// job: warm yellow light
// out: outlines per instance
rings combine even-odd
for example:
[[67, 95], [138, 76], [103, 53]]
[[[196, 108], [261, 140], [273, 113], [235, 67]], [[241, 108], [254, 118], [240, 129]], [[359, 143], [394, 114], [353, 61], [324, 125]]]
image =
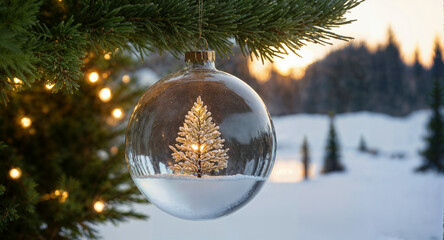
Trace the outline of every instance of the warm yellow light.
[[112, 54], [108, 53], [104, 55], [104, 59], [107, 60], [111, 59], [111, 55]]
[[273, 70], [281, 75], [286, 76], [290, 76], [294, 79], [300, 79], [305, 75], [305, 71], [308, 65], [312, 63], [314, 59], [313, 55], [310, 51], [303, 49], [296, 52], [300, 55], [299, 56], [287, 49], [288, 55], [280, 55], [282, 58], [277, 57], [273, 59], [273, 63], [268, 62], [262, 63], [262, 61], [254, 59], [254, 60], [249, 62], [248, 65], [249, 71], [251, 76], [255, 78], [260, 82], [266, 82], [271, 78], [271, 74]]
[[27, 128], [31, 126], [32, 123], [31, 119], [27, 117], [23, 117], [22, 119], [21, 117], [20, 123], [23, 128]]
[[192, 144], [191, 146], [194, 151], [197, 151], [199, 148], [197, 144]]
[[118, 147], [116, 146], [112, 146], [110, 149], [111, 154], [114, 155], [118, 153]]
[[99, 74], [96, 72], [91, 72], [88, 77], [88, 78], [91, 83], [94, 83], [98, 81], [99, 79]]
[[99, 92], [99, 96], [100, 100], [104, 102], [109, 102], [107, 101], [111, 100], [112, 96], [111, 91], [109, 88], [102, 88]]
[[123, 75], [122, 78], [122, 82], [126, 84], [130, 82], [130, 76], [128, 75]]
[[63, 203], [66, 202], [66, 198], [67, 199], [69, 194], [68, 193], [67, 191], [61, 191], [61, 196], [59, 198], [59, 202]]
[[51, 89], [56, 85], [54, 84], [49, 84], [49, 83], [45, 85], [46, 89], [50, 90]]
[[201, 153], [202, 152], [204, 148], [205, 145], [201, 145], [200, 148]]
[[18, 84], [22, 84], [23, 83], [22, 80], [18, 79], [19, 78], [14, 77], [14, 83]]
[[302, 49], [297, 52], [299, 56], [291, 52], [287, 55], [282, 55], [283, 58], [277, 58], [274, 60], [273, 67], [278, 73], [284, 76], [290, 76], [295, 79], [301, 79], [305, 74], [306, 67], [313, 62], [313, 55], [308, 51]]
[[61, 193], [61, 191], [59, 190], [55, 190], [54, 193], [55, 196], [59, 196]]
[[100, 201], [96, 201], [93, 206], [95, 211], [99, 213], [103, 211], [105, 207], [105, 206], [104, 202], [99, 200]]
[[19, 179], [21, 177], [22, 173], [20, 168], [16, 167], [14, 168], [12, 168], [9, 172], [9, 176], [13, 179]]
[[[300, 161], [291, 160], [289, 161], [276, 161], [270, 176], [270, 181], [273, 182], [288, 183], [295, 182], [299, 182], [304, 180], [304, 170], [303, 165]], [[314, 163], [310, 165], [308, 172], [309, 178], [315, 178], [316, 169], [316, 165]]]
[[117, 119], [121, 119], [123, 116], [123, 111], [119, 108], [115, 108], [112, 112], [113, 117]]
[[102, 78], [104, 79], [108, 78], [109, 74], [105, 72], [103, 73], [102, 74]]
[[250, 75], [251, 76], [255, 78], [260, 82], [265, 82], [269, 80], [271, 76], [272, 65], [268, 62], [262, 63], [262, 61], [260, 60], [254, 59], [253, 61], [249, 61], [248, 63], [248, 67]]

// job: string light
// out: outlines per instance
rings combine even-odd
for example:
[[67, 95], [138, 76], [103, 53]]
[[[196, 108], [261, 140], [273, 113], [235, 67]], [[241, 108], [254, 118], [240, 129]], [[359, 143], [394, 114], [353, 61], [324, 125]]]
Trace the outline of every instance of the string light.
[[104, 55], [104, 59], [107, 60], [111, 59], [111, 55], [112, 54], [108, 53]]
[[18, 79], [19, 78], [14, 77], [14, 83], [18, 84], [22, 84], [23, 83], [22, 80]]
[[60, 194], [56, 195], [58, 197], [59, 201], [59, 202], [64, 203], [68, 197], [69, 195], [67, 191], [61, 190], [55, 190], [60, 192], [58, 193]]
[[100, 100], [104, 102], [108, 102], [112, 97], [111, 90], [108, 88], [102, 88], [99, 92], [99, 96]]
[[118, 147], [116, 146], [112, 146], [110, 149], [110, 151], [112, 155], [116, 155], [118, 152]]
[[104, 208], [105, 208], [105, 206], [104, 202], [99, 200], [100, 201], [96, 201], [93, 206], [94, 210], [99, 213], [103, 212]]
[[113, 117], [117, 119], [121, 119], [123, 116], [123, 111], [119, 108], [115, 108], [112, 112]]
[[45, 85], [46, 89], [50, 90], [51, 89], [55, 86], [55, 84], [51, 84], [49, 83]]
[[91, 83], [94, 83], [98, 81], [99, 79], [99, 74], [96, 72], [91, 72], [88, 77], [88, 78]]
[[57, 189], [52, 192], [48, 194], [45, 194], [41, 196], [41, 200], [45, 201], [47, 200], [54, 199], [58, 199], [59, 202], [62, 203], [66, 202], [67, 197], [68, 199], [69, 193], [66, 191], [61, 189]]
[[23, 128], [27, 128], [31, 126], [32, 123], [31, 119], [27, 117], [23, 117], [22, 119], [21, 117], [20, 123]]
[[21, 177], [22, 173], [20, 168], [16, 167], [11, 169], [10, 168], [9, 175], [10, 177], [15, 180], [15, 179], [19, 179]]
[[130, 76], [125, 74], [125, 75], [122, 76], [122, 82], [126, 84], [130, 82]]
[[104, 79], [108, 78], [109, 74], [105, 72], [103, 73], [101, 74], [103, 75], [101, 75], [103, 79]]

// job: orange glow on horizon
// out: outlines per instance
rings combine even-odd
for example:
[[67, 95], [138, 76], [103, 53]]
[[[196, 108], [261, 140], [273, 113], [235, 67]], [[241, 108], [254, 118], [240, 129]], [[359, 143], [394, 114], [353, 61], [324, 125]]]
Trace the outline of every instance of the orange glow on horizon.
[[[393, 0], [389, 1], [381, 0], [374, 0], [370, 1], [364, 1], [343, 16], [349, 20], [357, 20], [350, 24], [346, 24], [331, 31], [337, 34], [355, 38], [349, 42], [338, 40], [328, 40], [332, 45], [324, 45], [309, 43], [297, 52], [304, 57], [300, 59], [292, 53], [282, 59], [274, 58], [275, 64], [266, 62], [263, 66], [261, 62], [256, 60], [249, 62], [249, 69], [251, 76], [256, 78], [260, 82], [266, 82], [271, 76], [272, 69], [285, 76], [291, 76], [296, 79], [303, 77], [306, 66], [313, 62], [320, 60], [327, 56], [332, 51], [342, 48], [350, 43], [363, 43], [372, 51], [385, 46], [388, 38], [387, 34], [389, 27], [393, 30], [395, 39], [399, 46], [402, 59], [406, 64], [411, 65], [414, 63], [415, 51], [418, 50], [420, 62], [427, 68], [431, 67], [434, 53], [434, 44], [436, 40], [441, 43], [442, 52], [444, 49], [444, 32], [442, 27], [444, 7], [442, 1], [438, 0], [421, 1], [413, 0]], [[310, 56], [304, 56], [305, 51]]]
[[269, 80], [271, 76], [271, 72], [275, 71], [283, 76], [289, 76], [294, 79], [297, 80], [301, 79], [305, 74], [306, 67], [313, 62], [313, 54], [307, 50], [302, 49], [296, 52], [300, 55], [299, 56], [294, 53], [290, 51], [288, 55], [282, 55], [281, 54], [282, 58], [275, 58], [273, 63], [265, 62], [264, 64], [259, 60], [254, 59], [254, 60], [248, 62], [249, 71], [252, 77], [254, 77], [260, 82], [265, 82]]
[[[293, 183], [303, 181], [304, 179], [303, 164], [299, 161], [294, 160], [290, 161], [276, 161], [270, 176], [270, 181], [278, 183]], [[309, 179], [315, 178], [316, 169], [316, 165], [312, 163], [309, 168]]]

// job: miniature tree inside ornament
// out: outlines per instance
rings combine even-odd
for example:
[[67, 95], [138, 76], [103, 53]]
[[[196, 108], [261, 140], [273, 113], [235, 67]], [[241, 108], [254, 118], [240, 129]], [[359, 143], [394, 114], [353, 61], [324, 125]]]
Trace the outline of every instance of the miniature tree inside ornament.
[[269, 176], [275, 160], [276, 142], [274, 128], [269, 114], [262, 100], [250, 87], [241, 80], [229, 74], [216, 69], [214, 61], [215, 55], [213, 51], [186, 52], [186, 67], [182, 70], [165, 77], [149, 88], [136, 105], [129, 122], [126, 137], [126, 159], [131, 176], [139, 189], [149, 201], [162, 210], [176, 217], [193, 220], [212, 219], [232, 213], [244, 205], [256, 195]]
[[229, 149], [223, 149], [223, 144], [225, 140], [220, 138], [219, 127], [212, 122], [211, 113], [207, 111], [207, 106], [204, 106], [200, 96], [199, 96], [193, 107], [185, 117], [184, 127], [180, 127], [179, 137], [175, 140], [181, 144], [176, 144], [176, 146], [180, 151], [176, 150], [176, 148], [170, 145], [170, 149], [173, 150], [172, 157], [177, 163], [168, 167], [176, 173], [196, 174], [198, 178], [201, 178], [202, 174], [209, 173], [213, 171], [217, 172], [227, 167], [227, 153]]

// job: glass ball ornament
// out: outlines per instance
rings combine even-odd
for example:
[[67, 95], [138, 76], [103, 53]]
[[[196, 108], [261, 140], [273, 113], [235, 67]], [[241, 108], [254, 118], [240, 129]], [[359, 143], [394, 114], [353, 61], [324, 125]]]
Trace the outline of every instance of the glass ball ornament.
[[193, 220], [214, 219], [231, 213], [243, 206], [255, 196], [268, 178], [274, 164], [276, 147], [275, 131], [268, 110], [256, 92], [241, 80], [234, 76], [215, 69], [215, 51], [186, 52], [186, 67], [182, 70], [165, 77], [149, 88], [136, 105], [129, 122], [126, 135], [126, 161], [133, 180], [139, 189], [150, 202], [165, 212], [180, 218]]

